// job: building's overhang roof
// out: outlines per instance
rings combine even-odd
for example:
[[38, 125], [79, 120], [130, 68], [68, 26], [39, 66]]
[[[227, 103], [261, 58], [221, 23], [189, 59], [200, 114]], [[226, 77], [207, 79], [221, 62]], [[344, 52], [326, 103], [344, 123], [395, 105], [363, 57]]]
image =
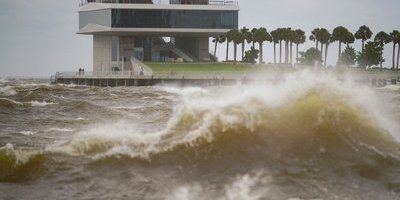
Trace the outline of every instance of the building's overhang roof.
[[89, 24], [79, 30], [78, 34], [99, 35], [126, 35], [149, 36], [172, 37], [176, 36], [187, 37], [210, 37], [219, 35], [224, 34], [231, 29], [202, 29], [180, 28], [113, 28], [99, 25], [95, 24]]
[[211, 10], [232, 11], [238, 11], [240, 10], [238, 5], [193, 5], [171, 4], [122, 4], [102, 3], [88, 3], [80, 8], [79, 12], [92, 11], [96, 10], [111, 9], [147, 9], [158, 10], [156, 9], [163, 10]]

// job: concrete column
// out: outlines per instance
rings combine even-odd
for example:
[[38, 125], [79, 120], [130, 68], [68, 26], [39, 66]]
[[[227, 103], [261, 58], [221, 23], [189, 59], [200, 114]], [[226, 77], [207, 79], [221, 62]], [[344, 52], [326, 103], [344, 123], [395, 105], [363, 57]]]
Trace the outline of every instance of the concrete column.
[[97, 76], [103, 75], [111, 72], [111, 62], [112, 56], [111, 51], [112, 53], [111, 44], [111, 36], [99, 35], [94, 35], [93, 38], [93, 74]]

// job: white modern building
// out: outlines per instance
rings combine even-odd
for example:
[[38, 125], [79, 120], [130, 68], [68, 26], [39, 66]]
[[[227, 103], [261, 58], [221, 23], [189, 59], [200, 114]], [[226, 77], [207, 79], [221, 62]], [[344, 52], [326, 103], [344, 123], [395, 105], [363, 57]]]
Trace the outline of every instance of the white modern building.
[[87, 0], [80, 5], [79, 16], [79, 34], [93, 35], [93, 71], [95, 75], [99, 75], [120, 72], [138, 73], [141, 69], [136, 64], [142, 61], [167, 61], [178, 60], [187, 62], [200, 61], [210, 61], [209, 44], [209, 38], [215, 36], [222, 35], [231, 29], [238, 28], [238, 15], [239, 7], [237, 2], [221, 0], [217, 1], [201, 0]]

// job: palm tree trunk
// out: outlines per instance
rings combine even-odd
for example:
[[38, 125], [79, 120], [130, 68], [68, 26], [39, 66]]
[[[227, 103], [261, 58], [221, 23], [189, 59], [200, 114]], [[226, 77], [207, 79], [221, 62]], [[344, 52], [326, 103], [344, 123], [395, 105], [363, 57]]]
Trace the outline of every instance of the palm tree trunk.
[[299, 52], [298, 54], [299, 50], [298, 51], [299, 47], [298, 49], [299, 45], [300, 44], [296, 44], [296, 64], [298, 64], [298, 58]]
[[383, 66], [383, 52], [384, 44], [382, 40], [381, 44], [382, 50], [381, 48], [380, 57], [381, 55], [380, 62], [380, 67], [382, 70]]
[[245, 51], [244, 53], [245, 49], [245, 41], [242, 41], [242, 61], [244, 61], [244, 55]]
[[263, 62], [263, 43], [259, 43], [260, 53], [259, 64], [262, 64]]
[[316, 42], [316, 49], [320, 49], [318, 48], [319, 46], [318, 40], [317, 39]]
[[325, 56], [324, 60], [325, 62], [324, 63], [326, 68], [327, 64], [327, 60], [328, 50], [329, 43], [326, 43], [325, 46]]
[[214, 59], [216, 56], [216, 54], [218, 41], [215, 42], [214, 55]]
[[237, 45], [234, 41], [234, 63], [236, 63], [237, 59]]
[[280, 49], [280, 54], [279, 63], [282, 64], [282, 40], [279, 41]]
[[226, 55], [226, 62], [228, 62], [229, 46], [229, 42], [227, 41]]
[[252, 47], [255, 48], [255, 41], [252, 41]]
[[293, 61], [292, 50], [293, 44], [294, 43], [290, 42], [290, 64], [293, 65]]
[[397, 65], [396, 69], [399, 70], [399, 62], [400, 58], [399, 60], [400, 56], [400, 42], [398, 45], [397, 61]]
[[276, 66], [276, 44], [274, 41], [274, 63]]
[[365, 40], [362, 39], [362, 54], [364, 51], [364, 46]]
[[341, 41], [339, 41], [339, 46], [338, 59], [337, 64], [339, 64], [341, 52]]
[[288, 52], [289, 54], [289, 50], [288, 47], [289, 49], [289, 44], [288, 43], [290, 42], [286, 41], [285, 42], [285, 64], [288, 64], [288, 59], [289, 57]]
[[321, 52], [321, 57], [323, 54], [323, 45], [324, 45], [321, 41], [321, 48], [320, 46]]
[[395, 67], [395, 61], [396, 57], [395, 53], [396, 49], [396, 44], [397, 43], [393, 42], [393, 51], [392, 64], [392, 68], [394, 71]]

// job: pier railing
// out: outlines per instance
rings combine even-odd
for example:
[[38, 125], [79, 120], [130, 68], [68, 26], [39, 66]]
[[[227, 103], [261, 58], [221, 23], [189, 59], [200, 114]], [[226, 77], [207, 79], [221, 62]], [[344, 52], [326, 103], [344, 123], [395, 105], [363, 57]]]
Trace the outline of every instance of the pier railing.
[[[211, 0], [207, 2], [209, 3], [207, 4], [194, 3], [192, 4], [180, 4], [183, 5], [232, 5], [238, 5], [238, 1], [234, 0]], [[79, 4], [80, 7], [85, 5], [89, 3], [103, 3], [122, 4], [127, 4], [123, 2], [120, 2], [120, 0], [81, 0]], [[170, 1], [171, 0], [151, 0], [152, 4], [157, 4], [166, 5], [171, 4]], [[138, 4], [143, 2], [143, 0], [137, 0]]]

